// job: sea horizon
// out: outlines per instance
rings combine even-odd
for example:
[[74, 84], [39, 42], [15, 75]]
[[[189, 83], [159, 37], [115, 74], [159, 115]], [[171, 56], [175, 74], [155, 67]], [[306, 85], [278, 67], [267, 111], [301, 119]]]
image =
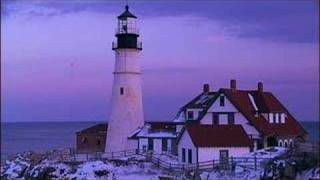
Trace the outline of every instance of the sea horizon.
[[[1, 156], [1, 164], [10, 157], [8, 156], [27, 151], [41, 152], [45, 152], [53, 149], [70, 148], [76, 148], [76, 132], [80, 131], [93, 125], [100, 123], [104, 123], [106, 121], [38, 121], [25, 121], [23, 122], [1, 122], [2, 133], [1, 136], [2, 147]], [[302, 121], [301, 124], [306, 130], [309, 134], [309, 141], [313, 143], [319, 143], [319, 121]]]

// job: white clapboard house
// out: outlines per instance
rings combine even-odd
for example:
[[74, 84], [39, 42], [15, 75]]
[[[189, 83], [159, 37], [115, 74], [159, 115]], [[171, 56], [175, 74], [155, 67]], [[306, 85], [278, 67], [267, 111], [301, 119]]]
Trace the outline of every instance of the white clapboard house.
[[270, 146], [294, 147], [296, 141], [305, 141], [307, 133], [298, 122], [271, 92], [264, 92], [262, 83], [258, 83], [257, 89], [251, 90], [240, 90], [236, 88], [236, 81], [231, 79], [230, 88], [222, 88], [217, 91], [210, 91], [209, 85], [205, 84], [201, 93], [181, 108], [172, 122], [162, 122], [146, 123], [144, 127], [138, 131], [131, 137], [137, 140], [139, 149], [150, 150], [156, 153], [160, 153], [169, 152], [178, 155], [181, 162], [189, 163], [200, 162], [215, 159], [223, 158], [231, 156], [236, 157], [248, 152]]

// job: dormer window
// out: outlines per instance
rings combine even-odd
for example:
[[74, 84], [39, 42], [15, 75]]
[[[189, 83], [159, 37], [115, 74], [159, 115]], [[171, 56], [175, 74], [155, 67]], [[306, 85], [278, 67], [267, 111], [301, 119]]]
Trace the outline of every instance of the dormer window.
[[220, 97], [220, 106], [224, 106], [225, 104], [225, 98], [222, 94]]
[[279, 113], [274, 113], [274, 115], [275, 123], [279, 123]]
[[188, 117], [188, 119], [191, 120], [195, 119], [194, 118], [194, 112], [192, 111], [188, 111], [188, 115], [187, 113]]
[[269, 113], [269, 121], [270, 123], [274, 123], [274, 114], [273, 113]]
[[286, 114], [285, 113], [281, 113], [280, 116], [280, 121], [281, 123], [285, 123]]

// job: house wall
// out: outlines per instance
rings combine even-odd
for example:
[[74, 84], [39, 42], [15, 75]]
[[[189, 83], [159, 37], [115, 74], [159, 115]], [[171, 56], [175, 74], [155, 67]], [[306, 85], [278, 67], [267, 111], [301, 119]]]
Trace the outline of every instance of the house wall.
[[208, 147], [204, 148], [198, 148], [198, 162], [201, 162], [213, 160], [219, 160], [220, 156], [220, 150], [228, 150], [229, 156], [230, 157], [241, 157], [241, 156], [250, 152], [250, 148], [248, 147]]
[[[153, 153], [158, 154], [164, 153], [162, 151], [162, 139], [164, 138], [152, 138], [153, 140]], [[148, 147], [148, 138], [139, 138], [139, 148], [138, 145], [135, 146], [142, 150], [144, 145], [145, 147], [146, 145], [146, 151]], [[172, 139], [168, 138], [166, 138], [167, 140], [167, 151], [168, 151], [172, 150], [173, 146], [172, 148]]]
[[220, 106], [220, 97], [216, 99], [216, 100], [209, 109], [208, 111], [211, 112], [238, 112], [238, 111], [228, 99], [225, 95], [224, 98], [225, 96], [225, 101], [224, 106]]
[[138, 148], [138, 139], [128, 139], [128, 145], [129, 149], [133, 149], [131, 150], [136, 149]]
[[[235, 124], [241, 124], [247, 134], [253, 138], [256, 139], [260, 138], [260, 134], [256, 129], [254, 126], [250, 125], [248, 121], [233, 105], [228, 99], [229, 98], [225, 97], [225, 106], [221, 107], [219, 98], [217, 99], [209, 109], [207, 112], [207, 113], [203, 118], [200, 123], [203, 124], [212, 124], [213, 122], [213, 112], [234, 112], [235, 114]], [[226, 114], [220, 114], [219, 116], [220, 124], [228, 124], [228, 115]]]
[[143, 147], [144, 146], [145, 146], [145, 150], [147, 150], [148, 146], [148, 139], [146, 138], [139, 138], [139, 144], [138, 142], [139, 146], [139, 150], [140, 148], [142, 151]]
[[[100, 152], [104, 152], [105, 148], [106, 140], [106, 133], [77, 133], [77, 135], [76, 140], [77, 140], [76, 144], [76, 148], [77, 152], [82, 153], [89, 153]], [[98, 141], [100, 141], [100, 144], [98, 144]]]
[[162, 140], [160, 139], [153, 139], [154, 147], [153, 145], [153, 150], [154, 154], [161, 154], [162, 150], [161, 147], [162, 149]]
[[[184, 131], [183, 134], [178, 143], [178, 158], [179, 162], [185, 163], [189, 162], [188, 161], [188, 149], [191, 149], [192, 151], [192, 163], [196, 162], [197, 160], [197, 155], [196, 148], [193, 143], [187, 131]], [[182, 150], [183, 148], [187, 150], [185, 152], [186, 161], [184, 162], [182, 160]]]

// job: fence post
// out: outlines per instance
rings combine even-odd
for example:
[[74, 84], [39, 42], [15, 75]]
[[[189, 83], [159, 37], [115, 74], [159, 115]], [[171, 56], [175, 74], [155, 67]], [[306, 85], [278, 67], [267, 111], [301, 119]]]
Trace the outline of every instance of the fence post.
[[112, 151], [111, 154], [111, 159], [113, 159], [113, 155], [114, 156]]
[[213, 171], [215, 167], [215, 160], [212, 161]]
[[231, 156], [231, 168], [232, 172], [234, 169], [233, 166], [234, 168], [234, 163], [233, 156]]
[[160, 166], [160, 159], [158, 159], [157, 164], [159, 168]]
[[257, 170], [257, 158], [258, 157], [254, 156], [254, 169]]

